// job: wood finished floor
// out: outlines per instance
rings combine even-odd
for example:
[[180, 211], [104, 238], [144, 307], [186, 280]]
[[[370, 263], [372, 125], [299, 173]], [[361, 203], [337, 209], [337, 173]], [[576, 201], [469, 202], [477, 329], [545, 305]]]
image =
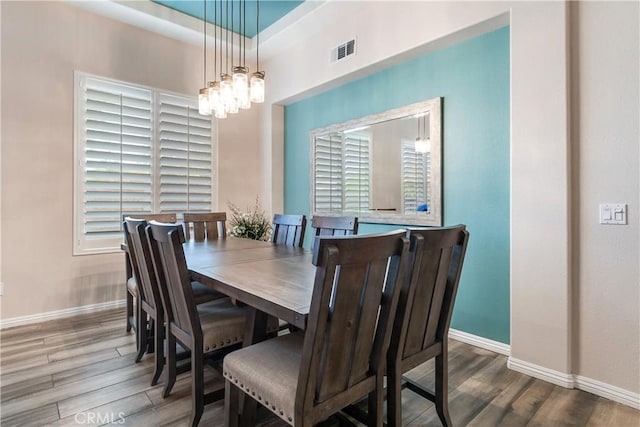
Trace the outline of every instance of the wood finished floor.
[[[164, 426], [186, 426], [191, 408], [189, 373], [181, 374], [169, 399], [161, 398], [162, 384], [150, 387], [153, 357], [147, 354], [139, 364], [133, 363], [135, 348], [134, 335], [125, 331], [124, 309], [119, 309], [3, 330], [0, 336], [0, 384], [1, 388], [0, 421], [1, 427], [103, 425], [108, 424], [141, 427]], [[506, 357], [452, 340], [450, 344], [450, 411], [455, 426], [595, 426], [640, 427], [640, 411], [613, 402], [582, 391], [565, 389], [509, 370], [506, 366]], [[440, 426], [432, 405], [406, 389], [403, 393], [403, 424], [407, 426]], [[219, 426], [223, 424], [223, 403], [217, 402], [206, 407], [200, 426]], [[411, 372], [411, 377], [431, 387], [432, 363], [427, 363]], [[206, 375], [207, 383], [211, 389], [222, 386], [222, 379], [211, 369]], [[273, 417], [262, 420], [259, 425], [272, 427], [286, 425]]]

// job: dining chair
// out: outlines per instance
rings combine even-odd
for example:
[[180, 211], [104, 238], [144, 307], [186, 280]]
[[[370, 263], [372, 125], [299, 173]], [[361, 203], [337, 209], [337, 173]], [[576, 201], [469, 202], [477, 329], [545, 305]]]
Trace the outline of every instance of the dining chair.
[[[136, 333], [137, 354], [134, 362], [139, 362], [145, 353], [154, 353], [155, 363], [155, 371], [150, 385], [156, 385], [164, 366], [163, 342], [164, 338], [164, 310], [151, 255], [149, 244], [145, 230], [148, 222], [143, 219], [136, 219], [127, 217], [124, 223], [125, 233], [128, 247], [133, 266], [134, 276], [139, 286], [137, 305], [138, 311], [138, 326]], [[195, 304], [202, 304], [225, 296], [213, 290], [198, 282], [191, 281], [191, 285]]]
[[184, 230], [187, 240], [204, 241], [205, 239], [214, 240], [220, 238], [226, 238], [226, 212], [212, 212], [208, 213], [183, 213]]
[[275, 214], [272, 223], [273, 229], [271, 241], [274, 243], [282, 245], [291, 246], [302, 247], [304, 239], [306, 227], [306, 215], [279, 214]]
[[229, 298], [223, 298], [196, 306], [190, 286], [191, 281], [182, 244], [186, 241], [182, 227], [178, 225], [163, 224], [152, 221], [146, 229], [165, 312], [166, 322], [165, 336], [167, 351], [167, 379], [163, 393], [163, 398], [168, 396], [176, 381], [176, 343], [190, 351], [192, 396], [191, 426], [197, 426], [206, 404], [224, 397], [224, 389], [204, 394], [204, 357], [213, 358], [218, 361], [229, 351], [239, 346], [243, 338], [246, 316], [244, 308], [234, 305]]
[[315, 230], [315, 236], [329, 236], [352, 235], [357, 235], [358, 229], [358, 218], [354, 216], [320, 216], [314, 215], [312, 218], [312, 226]]
[[[125, 253], [126, 287], [126, 316], [127, 318], [126, 329], [128, 333], [133, 328], [137, 331], [136, 327], [138, 316], [138, 311], [137, 307], [134, 307], [134, 298], [138, 299], [138, 285], [134, 271], [134, 264], [131, 260], [129, 249], [128, 244]], [[155, 220], [166, 223], [175, 223], [177, 218], [175, 213], [156, 214], [136, 213], [129, 214], [123, 214], [122, 219], [124, 223], [125, 217], [133, 217], [148, 220]], [[127, 240], [126, 227], [123, 228], [125, 235], [125, 243]]]
[[136, 364], [141, 360], [145, 352], [154, 352], [155, 368], [150, 385], [156, 385], [164, 366], [163, 339], [164, 315], [162, 305], [159, 299], [159, 291], [155, 282], [155, 274], [153, 267], [149, 268], [147, 261], [149, 257], [149, 249], [144, 231], [147, 221], [134, 219], [127, 217], [124, 222], [126, 241], [135, 279], [139, 287], [137, 298], [137, 318], [136, 339], [137, 353], [135, 359]]
[[[409, 254], [410, 274], [406, 275], [400, 294], [391, 341], [387, 357], [387, 420], [389, 426], [402, 426], [401, 390], [404, 386], [423, 397], [435, 403], [438, 416], [444, 426], [452, 426], [448, 405], [448, 331], [469, 238], [469, 234], [464, 225], [423, 229], [410, 228], [408, 232], [411, 243]], [[420, 384], [401, 375], [412, 369], [435, 357], [435, 393], [428, 390]]]
[[225, 382], [225, 425], [250, 424], [251, 420], [240, 420], [239, 408], [240, 392], [260, 403], [290, 425], [299, 426], [310, 426], [322, 421], [352, 402], [368, 397], [370, 420], [369, 425], [382, 426], [384, 363], [403, 276], [407, 266], [409, 242], [403, 231], [375, 235], [316, 238], [312, 262], [317, 267], [306, 330], [276, 337], [231, 353], [225, 357], [223, 367]]

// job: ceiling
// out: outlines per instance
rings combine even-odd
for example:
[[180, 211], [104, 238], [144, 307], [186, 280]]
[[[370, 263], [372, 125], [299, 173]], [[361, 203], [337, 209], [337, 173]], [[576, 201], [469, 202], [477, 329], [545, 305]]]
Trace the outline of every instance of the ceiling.
[[[259, 4], [259, 33], [270, 26], [304, 2], [304, 0], [261, 0], [259, 3], [255, 0], [151, 0], [157, 4], [175, 10], [200, 20], [204, 20], [204, 6], [206, 2], [206, 17], [208, 22], [229, 29], [233, 23], [234, 32], [239, 33], [240, 21], [239, 11], [241, 7], [246, 11], [246, 27], [244, 32], [245, 36], [252, 38], [256, 35], [256, 20], [257, 8]], [[226, 19], [227, 13], [230, 17], [233, 8], [233, 18]]]

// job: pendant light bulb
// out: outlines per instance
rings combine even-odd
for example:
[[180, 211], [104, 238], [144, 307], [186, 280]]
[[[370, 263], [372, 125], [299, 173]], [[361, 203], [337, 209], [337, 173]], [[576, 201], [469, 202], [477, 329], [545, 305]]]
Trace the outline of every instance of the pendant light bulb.
[[222, 98], [225, 103], [228, 103], [230, 98], [234, 98], [233, 89], [233, 84], [232, 77], [226, 73], [221, 74], [220, 90]]
[[221, 104], [217, 106], [214, 110], [214, 114], [215, 118], [222, 119], [226, 118], [227, 117], [227, 113], [224, 104], [221, 103]]
[[221, 107], [224, 108], [224, 102], [223, 104], [220, 88], [220, 83], [216, 81], [217, 82], [209, 82], [208, 93], [210, 108], [213, 111], [217, 110]]
[[232, 76], [233, 84], [234, 96], [239, 100], [244, 98], [248, 98], [249, 93], [248, 78], [248, 68], [241, 66], [236, 66], [233, 70], [233, 78]]
[[198, 104], [199, 106], [199, 113], [202, 115], [211, 115], [211, 106], [209, 101], [208, 88], [203, 88], [199, 90]]
[[415, 149], [416, 153], [418, 153], [422, 154], [430, 152], [431, 147], [430, 146], [430, 139], [426, 139], [417, 137], [416, 140], [415, 145]]
[[260, 103], [264, 102], [265, 96], [265, 88], [264, 79], [265, 73], [261, 71], [257, 71], [251, 75], [250, 84], [250, 101], [254, 103]]

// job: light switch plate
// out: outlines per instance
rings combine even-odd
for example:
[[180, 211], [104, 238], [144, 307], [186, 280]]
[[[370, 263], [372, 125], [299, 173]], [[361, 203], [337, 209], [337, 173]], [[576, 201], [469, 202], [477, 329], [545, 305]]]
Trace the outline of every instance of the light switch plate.
[[622, 203], [606, 203], [599, 205], [599, 214], [600, 224], [627, 225], [627, 205]]

